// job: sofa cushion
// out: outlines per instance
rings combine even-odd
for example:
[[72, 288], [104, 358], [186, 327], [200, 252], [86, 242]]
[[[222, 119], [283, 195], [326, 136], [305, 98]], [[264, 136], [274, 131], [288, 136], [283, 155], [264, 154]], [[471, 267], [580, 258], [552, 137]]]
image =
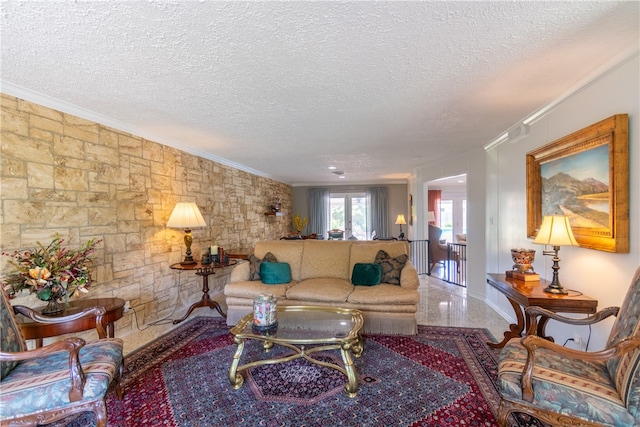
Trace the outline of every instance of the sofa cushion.
[[224, 289], [224, 294], [228, 297], [247, 298], [252, 300], [260, 294], [265, 293], [271, 294], [275, 297], [280, 299], [285, 298], [287, 289], [296, 282], [291, 282], [286, 284], [270, 285], [263, 284], [261, 281], [240, 281], [238, 282], [228, 283]]
[[296, 281], [300, 281], [300, 273], [303, 251], [303, 246], [304, 240], [271, 240], [269, 241], [261, 241], [256, 243], [254, 253], [257, 257], [264, 257], [268, 251], [270, 252], [276, 257], [278, 262], [288, 262], [291, 268], [292, 280]]
[[[286, 295], [287, 299], [291, 299], [307, 301], [330, 302], [345, 302], [350, 294], [354, 289], [354, 287], [349, 280], [332, 278], [317, 278], [305, 280], [293, 286], [286, 291]], [[330, 243], [337, 243], [335, 240]]]
[[377, 286], [369, 287], [356, 286], [351, 294], [347, 297], [347, 302], [355, 304], [364, 304], [380, 306], [406, 304], [419, 304], [419, 294], [416, 290], [404, 288], [389, 284], [383, 283]]
[[304, 240], [304, 248], [302, 256], [302, 263], [300, 271], [300, 279], [303, 280], [314, 278], [337, 278], [349, 281], [351, 276], [352, 268], [350, 268], [350, 253], [351, 241], [333, 240], [329, 241], [309, 240]]
[[267, 252], [263, 258], [259, 258], [252, 254], [248, 258], [249, 262], [250, 274], [249, 280], [261, 280], [260, 267], [261, 269], [261, 263], [265, 261], [270, 262], [278, 262], [277, 258], [271, 252]]
[[393, 258], [384, 250], [379, 250], [374, 261], [382, 266], [382, 282], [400, 286], [400, 280], [401, 272], [408, 260], [408, 256], [404, 254], [397, 257]]
[[260, 275], [264, 284], [270, 285], [285, 284], [291, 282], [291, 271], [289, 263], [277, 262], [271, 262], [263, 261], [260, 266]]
[[356, 263], [354, 266], [351, 279], [353, 285], [358, 286], [374, 286], [380, 284], [382, 276], [382, 270], [380, 265], [375, 263]]

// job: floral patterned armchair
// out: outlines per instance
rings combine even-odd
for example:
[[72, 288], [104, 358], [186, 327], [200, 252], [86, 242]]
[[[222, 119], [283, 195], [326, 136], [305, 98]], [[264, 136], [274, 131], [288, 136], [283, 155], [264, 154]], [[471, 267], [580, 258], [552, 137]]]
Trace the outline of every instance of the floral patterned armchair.
[[[98, 427], [106, 427], [107, 421], [105, 397], [108, 391], [115, 389], [119, 399], [123, 395], [119, 380], [123, 369], [123, 355], [122, 340], [113, 338], [107, 338], [102, 323], [102, 317], [105, 311], [103, 307], [95, 307], [67, 317], [48, 318], [26, 307], [20, 306], [12, 307], [4, 292], [0, 290], [0, 426], [32, 426], [50, 423], [74, 413], [89, 411], [95, 413]], [[28, 350], [15, 317], [16, 312], [41, 322], [48, 323], [72, 320], [85, 316], [96, 316], [96, 328], [100, 339], [87, 345], [82, 338], [73, 337], [33, 350]]]
[[566, 348], [534, 335], [510, 340], [501, 352], [498, 377], [502, 400], [499, 412], [499, 424], [504, 427], [511, 412], [525, 413], [556, 426], [640, 426], [640, 268], [638, 268], [621, 308], [610, 307], [584, 319], [571, 319], [537, 307], [528, 307], [527, 311], [530, 321], [530, 331], [535, 331], [538, 317], [542, 316], [576, 325], [588, 325], [613, 315], [617, 315], [605, 349], [601, 351], [585, 352]]

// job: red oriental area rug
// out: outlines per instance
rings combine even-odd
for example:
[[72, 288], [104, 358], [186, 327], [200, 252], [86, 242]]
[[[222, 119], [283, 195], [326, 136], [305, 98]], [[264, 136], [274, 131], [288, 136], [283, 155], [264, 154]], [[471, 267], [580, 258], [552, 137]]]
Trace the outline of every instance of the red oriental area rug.
[[[228, 378], [228, 371], [236, 346], [222, 318], [197, 317], [126, 357], [124, 379], [125, 398], [120, 402], [111, 394], [108, 399], [108, 425], [113, 427], [138, 426], [275, 426], [452, 426], [496, 426], [496, 412], [499, 402], [496, 380], [498, 352], [488, 347], [485, 343], [493, 339], [485, 329], [420, 326], [417, 336], [366, 335], [363, 357], [353, 359], [360, 380], [357, 396], [349, 399], [344, 390], [346, 379], [340, 372], [299, 359], [282, 364], [272, 364], [253, 368], [245, 374], [245, 383], [239, 390], [233, 390]], [[265, 357], [260, 342], [248, 341], [240, 363]], [[61, 424], [70, 427], [90, 425], [92, 416], [85, 415]], [[321, 354], [327, 362], [342, 364], [340, 354], [336, 351]], [[512, 419], [512, 426], [539, 426], [538, 420]], [[269, 356], [285, 355], [292, 350], [275, 346]]]

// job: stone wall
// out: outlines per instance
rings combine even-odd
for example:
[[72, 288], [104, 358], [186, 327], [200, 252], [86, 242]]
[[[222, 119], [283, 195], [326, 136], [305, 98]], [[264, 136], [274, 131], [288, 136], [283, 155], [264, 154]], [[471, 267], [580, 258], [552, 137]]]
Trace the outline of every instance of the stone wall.
[[[209, 226], [193, 231], [193, 255], [198, 258], [209, 245], [223, 246], [227, 252], [247, 251], [259, 240], [280, 238], [290, 230], [291, 186], [247, 173], [131, 134], [13, 97], [1, 94], [1, 181], [0, 246], [3, 252], [34, 247], [37, 241], [47, 244], [57, 232], [73, 246], [95, 237], [103, 240], [94, 257], [93, 283], [86, 298], [114, 296], [129, 300], [136, 310], [138, 325], [159, 319], [200, 299], [201, 279], [190, 272], [178, 273], [168, 267], [184, 258], [184, 231], [165, 228], [174, 205], [180, 201], [196, 202]], [[281, 217], [264, 216], [274, 197], [280, 193], [285, 214]], [[217, 274], [212, 283], [212, 294], [222, 290], [226, 274]], [[132, 320], [128, 315], [116, 324], [118, 329], [129, 328]], [[7, 257], [3, 255], [0, 266], [5, 273]]]

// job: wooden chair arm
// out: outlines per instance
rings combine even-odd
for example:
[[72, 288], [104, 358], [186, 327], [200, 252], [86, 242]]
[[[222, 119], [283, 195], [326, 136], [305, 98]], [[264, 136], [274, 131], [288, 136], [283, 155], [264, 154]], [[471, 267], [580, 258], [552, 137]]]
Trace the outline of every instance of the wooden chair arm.
[[10, 353], [0, 352], [0, 361], [16, 361], [32, 359], [47, 356], [53, 353], [66, 350], [69, 354], [69, 369], [71, 386], [69, 392], [69, 398], [72, 402], [81, 400], [83, 396], [83, 391], [86, 379], [79, 360], [79, 354], [80, 348], [86, 344], [85, 340], [75, 337], [71, 337], [37, 349], [21, 352]]
[[530, 306], [525, 309], [525, 315], [528, 316], [529, 322], [529, 329], [526, 331], [527, 335], [535, 335], [537, 332], [538, 317], [543, 317], [556, 320], [567, 324], [576, 325], [590, 325], [601, 321], [611, 316], [617, 316], [620, 307], [609, 307], [601, 310], [594, 314], [585, 318], [576, 319], [564, 316], [552, 311], [536, 306]]
[[80, 318], [92, 316], [96, 316], [96, 330], [100, 339], [106, 338], [106, 334], [103, 323], [102, 317], [106, 313], [106, 309], [102, 306], [89, 308], [68, 316], [58, 316], [54, 317], [43, 315], [26, 306], [16, 305], [13, 308], [15, 313], [18, 313], [37, 322], [47, 324], [59, 323], [76, 320]]
[[622, 355], [630, 351], [640, 348], [640, 338], [636, 337], [627, 337], [614, 345], [603, 350], [594, 352], [588, 352], [566, 348], [536, 335], [528, 335], [521, 339], [522, 344], [527, 350], [527, 360], [524, 367], [522, 375], [522, 391], [523, 399], [529, 402], [533, 402], [534, 394], [532, 380], [535, 363], [536, 348], [545, 348], [555, 352], [564, 357], [595, 361], [605, 361]]

